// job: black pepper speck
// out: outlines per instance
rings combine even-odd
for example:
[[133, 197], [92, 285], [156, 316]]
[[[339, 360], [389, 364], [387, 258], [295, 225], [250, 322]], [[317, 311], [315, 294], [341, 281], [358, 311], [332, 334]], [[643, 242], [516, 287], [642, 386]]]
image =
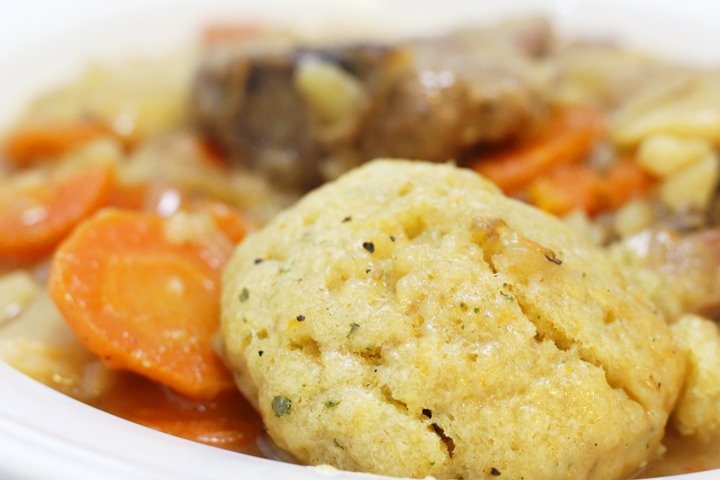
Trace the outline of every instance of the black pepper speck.
[[303, 315], [298, 315], [296, 318], [296, 320], [300, 322], [305, 320], [305, 316]]
[[370, 253], [374, 253], [375, 249], [374, 243], [370, 242], [364, 242], [362, 245], [364, 249], [368, 251]]
[[493, 467], [492, 467], [490, 471], [490, 472], [492, 476], [500, 476], [501, 474], [501, 473], [497, 468]]
[[545, 258], [549, 261], [557, 265], [561, 265], [563, 263], [561, 259], [557, 258], [554, 254], [545, 254]]

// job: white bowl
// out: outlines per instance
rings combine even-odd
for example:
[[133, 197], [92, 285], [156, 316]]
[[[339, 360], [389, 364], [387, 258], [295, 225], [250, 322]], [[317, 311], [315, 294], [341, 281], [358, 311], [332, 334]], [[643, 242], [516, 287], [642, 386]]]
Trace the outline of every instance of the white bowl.
[[[547, 14], [562, 32], [573, 35], [611, 37], [656, 53], [686, 61], [720, 65], [720, 2], [701, 0], [679, 2], [656, 0], [566, 0], [548, 1], [532, 0], [434, 1], [412, 0], [318, 0], [212, 1], [131, 0], [119, 1], [74, 0], [70, 1], [36, 0], [3, 5], [0, 21], [0, 126], [10, 121], [30, 95], [74, 73], [89, 59], [113, 57], [122, 54], [153, 54], [191, 44], [200, 26], [213, 19], [248, 18], [295, 24], [304, 29], [324, 29], [328, 26], [400, 32], [437, 31], [455, 24], [484, 21], [519, 12], [537, 12]], [[330, 476], [339, 479], [368, 477], [364, 475], [281, 463], [217, 449], [166, 435], [121, 419], [82, 404], [28, 378], [0, 362], [0, 480], [164, 479], [168, 480], [241, 478], [246, 480], [276, 478], [316, 479]], [[688, 480], [720, 479], [720, 470], [673, 477]]]

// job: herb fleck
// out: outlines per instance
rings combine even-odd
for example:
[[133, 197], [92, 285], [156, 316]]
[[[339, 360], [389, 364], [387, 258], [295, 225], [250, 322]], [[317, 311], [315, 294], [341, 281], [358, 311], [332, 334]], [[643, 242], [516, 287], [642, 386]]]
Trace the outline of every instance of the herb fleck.
[[292, 406], [291, 400], [284, 396], [275, 396], [272, 401], [272, 408], [274, 413], [276, 417], [280, 417], [286, 414], [290, 414]]
[[370, 253], [374, 253], [375, 249], [374, 243], [370, 242], [363, 242], [362, 247]]
[[396, 237], [392, 235], [390, 236], [389, 237], [389, 238], [391, 242], [395, 242], [396, 241]]
[[296, 320], [300, 322], [301, 322], [305, 320], [305, 316], [303, 315], [297, 315]]
[[461, 310], [465, 312], [466, 311], [468, 310], [468, 306], [465, 302], [461, 302], [460, 305], [459, 304]]
[[258, 352], [258, 356], [262, 357], [264, 353], [264, 351], [263, 350], [259, 350]]
[[284, 274], [289, 272], [290, 270], [289, 268], [285, 267], [280, 267], [278, 271], [279, 274]]
[[500, 476], [501, 474], [501, 473], [497, 468], [493, 467], [492, 467], [490, 471], [490, 472], [492, 476]]
[[514, 299], [514, 297], [510, 294], [507, 293], [503, 291], [500, 291], [500, 294], [504, 297], [509, 301], [513, 301]]
[[351, 216], [347, 216], [343, 218], [342, 223], [346, 223], [351, 221], [352, 219], [352, 217]]
[[478, 307], [474, 307], [473, 311], [476, 315], [477, 314], [480, 312], [480, 308]]
[[328, 400], [330, 401], [326, 401], [324, 405], [326, 409], [327, 408], [333, 408], [339, 405], [340, 401], [338, 400]]
[[254, 260], [254, 264], [256, 264], [256, 265], [261, 263], [265, 260], [261, 258], [257, 258]]
[[245, 302], [249, 299], [249, 291], [248, 289], [244, 287], [241, 292], [239, 296], [239, 301], [244, 303]]
[[357, 323], [354, 322], [350, 324], [350, 329], [346, 337], [347, 338], [348, 338], [356, 332], [360, 327], [361, 326]]
[[544, 255], [547, 260], [557, 265], [561, 265], [563, 263], [561, 259], [557, 258], [554, 253], [550, 252], [552, 253], [547, 253]]

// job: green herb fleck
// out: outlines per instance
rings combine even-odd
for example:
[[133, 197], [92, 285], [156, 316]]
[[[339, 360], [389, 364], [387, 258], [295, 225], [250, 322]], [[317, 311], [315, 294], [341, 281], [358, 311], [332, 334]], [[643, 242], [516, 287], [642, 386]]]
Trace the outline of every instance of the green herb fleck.
[[272, 401], [272, 408], [274, 413], [276, 417], [280, 417], [286, 414], [290, 414], [292, 406], [291, 400], [284, 396], [275, 396]]
[[465, 312], [466, 311], [468, 310], [468, 305], [466, 303], [462, 302], [461, 301], [460, 305], [459, 305], [461, 310]]
[[245, 302], [249, 299], [249, 291], [248, 289], [244, 287], [241, 292], [239, 296], [239, 301], [244, 303]]
[[333, 408], [339, 405], [340, 401], [338, 400], [328, 400], [330, 401], [326, 401], [324, 405], [326, 409], [327, 408]]
[[360, 327], [360, 325], [354, 322], [350, 324], [350, 329], [346, 337], [347, 338], [348, 338], [356, 332]]
[[478, 307], [474, 307], [473, 311], [476, 315], [477, 314], [480, 312], [480, 308]]
[[509, 301], [513, 301], [514, 299], [514, 297], [510, 294], [507, 293], [503, 291], [500, 291], [500, 294]]
[[435, 461], [431, 461], [429, 462], [430, 466], [434, 466], [436, 462]]
[[289, 272], [290, 270], [290, 269], [286, 267], [282, 267], [278, 269], [278, 274], [285, 274]]

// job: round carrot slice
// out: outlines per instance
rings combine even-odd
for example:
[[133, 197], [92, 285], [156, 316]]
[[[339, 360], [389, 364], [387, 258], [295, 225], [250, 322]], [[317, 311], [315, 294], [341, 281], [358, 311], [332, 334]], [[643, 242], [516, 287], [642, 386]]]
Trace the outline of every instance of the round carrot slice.
[[232, 387], [231, 375], [212, 348], [212, 340], [219, 323], [220, 271], [232, 251], [204, 243], [206, 238], [171, 240], [166, 232], [169, 220], [152, 213], [105, 210], [80, 225], [59, 248], [54, 257], [49, 285], [52, 298], [67, 322], [85, 345], [111, 367], [129, 370], [164, 384], [190, 397], [206, 399]]
[[28, 181], [15, 177], [0, 189], [0, 263], [16, 263], [37, 259], [47, 254], [83, 219], [104, 205], [110, 194], [114, 181], [114, 172], [111, 166], [98, 165], [68, 174], [55, 174], [45, 181], [36, 180]]
[[112, 130], [103, 124], [86, 122], [59, 124], [32, 126], [27, 126], [14, 133], [7, 139], [6, 148], [6, 155], [13, 164], [20, 168], [31, 166], [39, 161], [60, 156], [71, 150], [100, 137], [112, 134]]

